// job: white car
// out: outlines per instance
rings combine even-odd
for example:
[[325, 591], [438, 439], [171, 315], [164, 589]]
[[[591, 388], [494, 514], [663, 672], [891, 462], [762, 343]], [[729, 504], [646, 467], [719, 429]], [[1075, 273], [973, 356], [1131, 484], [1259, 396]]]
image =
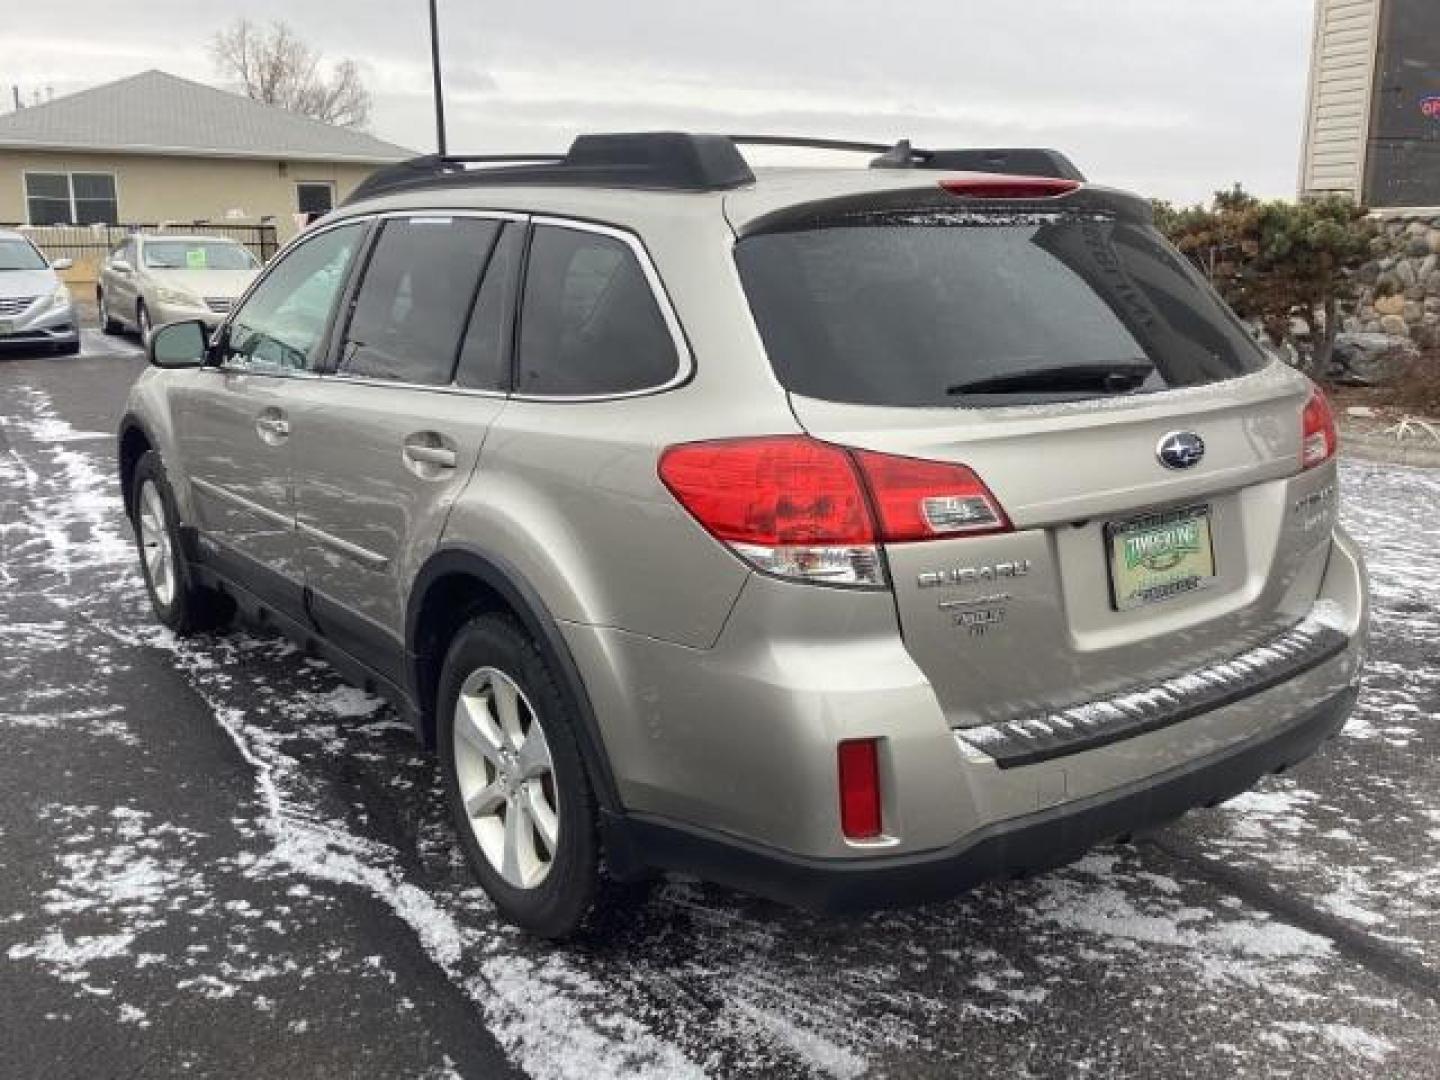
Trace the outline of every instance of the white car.
[[19, 232], [0, 230], [0, 348], [41, 347], [72, 354], [78, 351], [80, 344], [77, 318], [72, 305], [70, 292], [56, 273], [73, 265], [69, 259], [50, 261], [29, 239]]

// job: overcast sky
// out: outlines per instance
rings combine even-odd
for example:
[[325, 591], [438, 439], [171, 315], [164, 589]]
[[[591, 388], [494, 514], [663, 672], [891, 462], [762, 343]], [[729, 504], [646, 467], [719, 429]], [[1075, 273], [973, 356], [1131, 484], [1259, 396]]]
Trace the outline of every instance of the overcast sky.
[[[1065, 150], [1092, 179], [1175, 200], [1198, 200], [1237, 180], [1262, 195], [1294, 195], [1314, 0], [903, 0], [622, 0], [440, 0], [451, 152], [562, 149], [577, 131], [666, 129], [823, 135], [887, 141], [901, 136], [927, 146], [1048, 145]], [[7, 24], [0, 65], [7, 109], [10, 83], [60, 94], [153, 67], [204, 81], [219, 82], [204, 47], [209, 34], [240, 14], [260, 21], [281, 17], [330, 57], [351, 57], [361, 65], [374, 96], [373, 133], [419, 151], [433, 149], [426, 0], [151, 0], [117, 7], [112, 0], [63, 0], [52, 16]]]

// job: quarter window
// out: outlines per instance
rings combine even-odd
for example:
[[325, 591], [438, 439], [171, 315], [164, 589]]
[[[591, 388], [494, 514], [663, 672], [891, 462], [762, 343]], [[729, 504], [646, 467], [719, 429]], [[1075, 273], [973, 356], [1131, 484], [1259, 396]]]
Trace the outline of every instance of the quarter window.
[[619, 394], [661, 386], [675, 376], [678, 362], [675, 347], [650, 285], [632, 248], [610, 235], [543, 224], [534, 229], [528, 261], [520, 333], [517, 393], [560, 396]]
[[25, 173], [25, 180], [28, 218], [31, 225], [90, 224], [96, 223], [119, 224], [115, 177], [107, 173], [77, 173]]
[[487, 256], [499, 231], [499, 222], [480, 218], [418, 217], [386, 221], [368, 263], [345, 338], [339, 369], [342, 374], [441, 386], [451, 381], [462, 334]]
[[357, 221], [319, 233], [281, 258], [238, 310], [229, 326], [225, 362], [249, 369], [286, 372], [317, 367], [329, 318], [366, 225]]

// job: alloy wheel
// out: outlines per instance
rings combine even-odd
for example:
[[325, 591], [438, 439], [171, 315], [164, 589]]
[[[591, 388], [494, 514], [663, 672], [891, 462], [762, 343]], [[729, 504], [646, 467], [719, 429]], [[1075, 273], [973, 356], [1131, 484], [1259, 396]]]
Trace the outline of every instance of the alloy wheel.
[[147, 480], [142, 486], [139, 500], [138, 527], [141, 549], [151, 588], [160, 604], [168, 608], [174, 600], [177, 576], [173, 546], [167, 526], [164, 504], [158, 488], [153, 481]]
[[517, 684], [504, 671], [484, 666], [471, 673], [463, 683], [456, 702], [452, 738], [458, 784], [466, 818], [482, 853], [507, 884], [518, 889], [533, 889], [542, 884], [550, 872], [560, 840], [559, 799], [552, 757], [541, 721]]

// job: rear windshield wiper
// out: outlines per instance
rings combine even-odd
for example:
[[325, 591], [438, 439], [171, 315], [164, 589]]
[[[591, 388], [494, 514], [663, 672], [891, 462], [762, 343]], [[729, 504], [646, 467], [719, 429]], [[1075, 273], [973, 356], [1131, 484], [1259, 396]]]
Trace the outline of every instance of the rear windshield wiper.
[[1154, 370], [1154, 365], [1146, 361], [1103, 364], [1075, 364], [1043, 366], [976, 379], [947, 387], [946, 394], [952, 396], [1039, 392], [1073, 392], [1096, 391], [1103, 393], [1124, 393], [1137, 389]]

